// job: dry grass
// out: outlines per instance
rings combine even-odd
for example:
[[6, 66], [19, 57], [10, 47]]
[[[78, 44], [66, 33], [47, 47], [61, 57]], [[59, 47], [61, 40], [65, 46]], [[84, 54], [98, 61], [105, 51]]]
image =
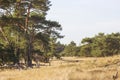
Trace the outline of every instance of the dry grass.
[[[67, 80], [113, 80], [113, 75], [117, 74], [116, 73], [116, 71], [120, 72], [120, 70], [117, 70], [113, 68], [112, 70], [112, 68], [110, 69], [99, 68], [88, 70], [82, 70], [78, 68], [79, 69], [77, 69], [72, 73], [69, 74], [69, 79]], [[120, 80], [120, 78], [117, 78], [117, 80]], [[119, 73], [118, 75], [120, 75]]]
[[[58, 60], [52, 61], [52, 66], [42, 66], [39, 68], [24, 70], [8, 70], [0, 71], [0, 80], [113, 80], [113, 76], [117, 74], [115, 73], [118, 72], [118, 78], [115, 80], [120, 80], [120, 56], [113, 56], [115, 57], [98, 58], [78, 58], [72, 57], [62, 58], [65, 60], [63, 61]], [[76, 62], [74, 62], [74, 60], [79, 60]], [[73, 61], [73, 62], [71, 61], [72, 59]]]

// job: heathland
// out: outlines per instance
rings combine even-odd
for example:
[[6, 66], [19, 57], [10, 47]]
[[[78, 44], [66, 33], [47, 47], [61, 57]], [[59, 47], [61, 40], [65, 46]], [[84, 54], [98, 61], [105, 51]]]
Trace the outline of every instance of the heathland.
[[36, 68], [24, 70], [16, 69], [8, 69], [0, 70], [0, 80], [120, 80], [120, 56], [118, 55], [116, 56], [111, 57], [91, 58], [90, 57], [88, 58], [70, 57], [64, 57], [60, 60], [56, 59], [51, 60], [51, 66], [50, 66], [46, 63], [41, 63], [41, 64], [40, 68]]

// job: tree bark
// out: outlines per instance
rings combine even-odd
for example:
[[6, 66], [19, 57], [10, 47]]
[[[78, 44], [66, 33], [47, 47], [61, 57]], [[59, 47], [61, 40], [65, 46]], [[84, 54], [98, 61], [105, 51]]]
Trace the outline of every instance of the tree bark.
[[27, 67], [32, 67], [32, 42], [30, 34], [29, 36], [28, 43], [27, 56]]
[[26, 20], [25, 21], [25, 25], [26, 31], [25, 29], [26, 33], [26, 37], [28, 37], [27, 46], [27, 50], [26, 55], [27, 53], [26, 57], [27, 55], [27, 67], [32, 67], [32, 46], [31, 33], [29, 29], [28, 30], [29, 24], [28, 26], [30, 12], [30, 3], [28, 6]]

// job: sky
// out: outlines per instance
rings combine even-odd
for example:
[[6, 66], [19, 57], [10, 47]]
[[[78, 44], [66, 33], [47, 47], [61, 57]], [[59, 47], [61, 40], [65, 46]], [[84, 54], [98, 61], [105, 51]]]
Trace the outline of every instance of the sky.
[[68, 44], [72, 41], [73, 41], [79, 45], [80, 45], [82, 39], [86, 37], [92, 37], [96, 35], [101, 32], [106, 33], [104, 34], [109, 34], [113, 32], [120, 32], [120, 0], [50, 0], [52, 5], [50, 8], [50, 10], [48, 12], [47, 19], [48, 19], [59, 22], [62, 26], [63, 30], [61, 32], [62, 35], [66, 35], [65, 36], [63, 39], [59, 39], [60, 42], [64, 44]]

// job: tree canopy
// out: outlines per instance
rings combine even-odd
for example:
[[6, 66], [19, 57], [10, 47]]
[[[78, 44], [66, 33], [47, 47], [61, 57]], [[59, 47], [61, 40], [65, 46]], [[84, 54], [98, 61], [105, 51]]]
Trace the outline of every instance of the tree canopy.
[[[4, 51], [5, 52], [0, 52], [0, 54], [7, 54], [14, 55], [11, 57], [15, 59], [12, 61], [15, 65], [16, 63], [18, 64], [20, 59], [23, 58], [24, 58], [27, 66], [30, 67], [32, 66], [32, 54], [33, 56], [36, 51], [40, 51], [36, 53], [39, 53], [44, 52], [44, 54], [47, 54], [51, 49], [50, 42], [51, 38], [60, 38], [64, 37], [60, 35], [59, 31], [63, 30], [62, 29], [61, 25], [58, 22], [49, 20], [46, 19], [47, 12], [50, 8], [51, 5], [49, 0], [0, 0], [0, 14], [1, 12], [0, 19], [0, 32], [3, 34], [0, 34], [0, 41], [1, 47], [0, 45], [0, 50]], [[5, 61], [1, 59], [2, 63], [3, 62]], [[2, 57], [4, 58], [5, 56], [3, 55]], [[5, 51], [3, 50], [4, 48], [5, 50]]]
[[106, 35], [103, 33], [99, 33], [99, 34], [95, 36], [90, 38], [91, 37], [87, 37], [83, 39], [82, 38], [81, 45], [77, 46], [76, 47], [75, 42], [72, 41], [72, 42], [67, 45], [65, 45], [65, 47], [62, 53], [61, 54], [65, 56], [79, 56], [94, 57], [100, 57], [111, 56], [116, 55], [120, 53], [120, 33], [116, 33], [106, 34]]

